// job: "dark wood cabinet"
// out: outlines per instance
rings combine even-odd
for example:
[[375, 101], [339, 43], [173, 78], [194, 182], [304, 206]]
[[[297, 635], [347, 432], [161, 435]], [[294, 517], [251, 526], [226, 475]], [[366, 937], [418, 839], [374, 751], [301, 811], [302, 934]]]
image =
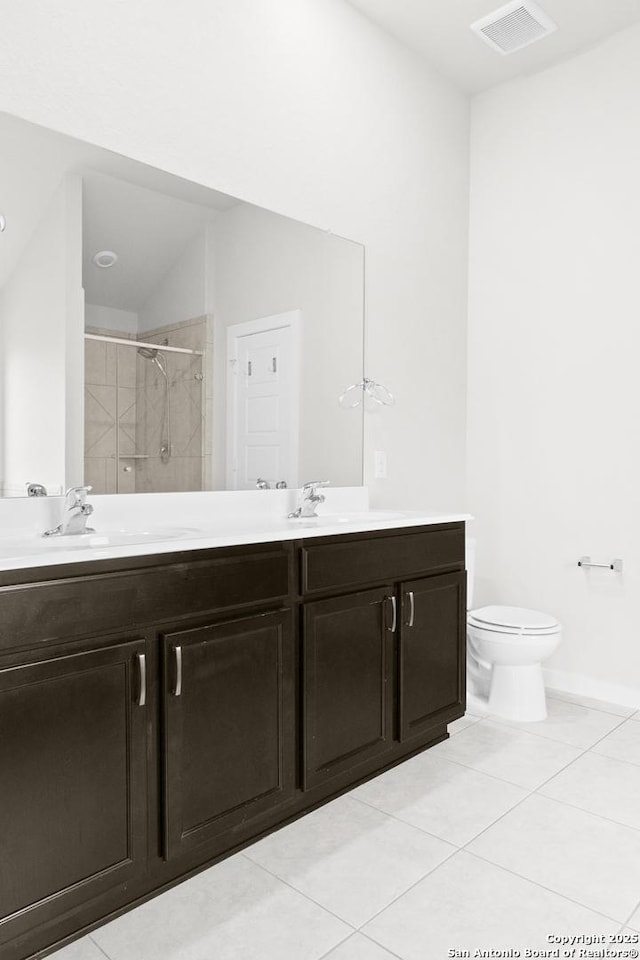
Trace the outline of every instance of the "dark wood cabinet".
[[163, 636], [165, 672], [164, 709], [165, 720], [164, 771], [164, 851], [167, 859], [180, 855], [184, 850], [211, 839], [286, 800], [295, 788], [295, 738], [292, 612], [280, 611], [173, 633]]
[[463, 712], [465, 700], [465, 636], [466, 604], [465, 595], [466, 577], [463, 571], [403, 583], [400, 588], [400, 605], [401, 613], [398, 638], [398, 720], [399, 740], [404, 740], [419, 735]]
[[393, 635], [387, 613], [393, 591], [390, 586], [338, 598], [306, 603], [304, 610], [303, 643], [304, 706], [303, 742], [304, 746], [304, 787], [308, 789], [352, 768], [386, 750], [393, 735]]
[[158, 892], [371, 776], [447, 737], [446, 724], [464, 713], [465, 645], [464, 524], [447, 524], [223, 548], [29, 570], [0, 574], [0, 959], [25, 960]]
[[145, 706], [141, 704], [141, 658], [146, 654], [144, 641], [134, 640], [110, 646], [0, 669], [0, 944], [132, 878], [145, 864], [147, 819]]

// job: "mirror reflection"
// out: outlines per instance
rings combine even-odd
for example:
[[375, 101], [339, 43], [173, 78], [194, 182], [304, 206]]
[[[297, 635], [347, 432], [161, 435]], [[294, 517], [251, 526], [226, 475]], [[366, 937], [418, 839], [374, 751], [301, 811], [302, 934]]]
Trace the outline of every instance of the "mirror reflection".
[[0, 378], [0, 486], [3, 496], [25, 496], [28, 484], [42, 483], [51, 495], [75, 483], [89, 483], [97, 494], [297, 486], [312, 478], [350, 485], [362, 483], [362, 407], [346, 410], [337, 401], [347, 385], [362, 378], [364, 251], [360, 245], [100, 149], [6, 116], [0, 116], [0, 212], [7, 224], [0, 236]]

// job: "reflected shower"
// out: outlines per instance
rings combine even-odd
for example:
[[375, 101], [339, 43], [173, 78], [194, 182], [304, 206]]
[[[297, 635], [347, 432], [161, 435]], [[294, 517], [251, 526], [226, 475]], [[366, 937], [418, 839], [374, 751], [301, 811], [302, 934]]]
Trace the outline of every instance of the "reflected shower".
[[166, 359], [164, 355], [159, 349], [146, 347], [139, 347], [136, 352], [145, 359], [149, 360], [160, 370], [165, 382], [164, 399], [162, 413], [160, 436], [160, 458], [163, 463], [168, 463], [171, 457], [170, 420], [170, 386], [166, 363]]

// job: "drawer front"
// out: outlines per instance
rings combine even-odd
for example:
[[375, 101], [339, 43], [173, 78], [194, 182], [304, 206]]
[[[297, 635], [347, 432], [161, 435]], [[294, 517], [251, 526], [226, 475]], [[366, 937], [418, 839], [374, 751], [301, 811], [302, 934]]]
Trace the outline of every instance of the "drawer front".
[[305, 594], [385, 581], [396, 581], [417, 575], [464, 564], [465, 550], [464, 524], [455, 524], [415, 532], [363, 538], [354, 536], [337, 543], [311, 544], [303, 548], [301, 560], [301, 590]]
[[132, 626], [183, 617], [252, 604], [283, 601], [288, 596], [290, 552], [287, 548], [267, 552], [135, 569], [124, 572], [96, 574], [21, 586], [0, 588], [0, 650], [128, 629]]

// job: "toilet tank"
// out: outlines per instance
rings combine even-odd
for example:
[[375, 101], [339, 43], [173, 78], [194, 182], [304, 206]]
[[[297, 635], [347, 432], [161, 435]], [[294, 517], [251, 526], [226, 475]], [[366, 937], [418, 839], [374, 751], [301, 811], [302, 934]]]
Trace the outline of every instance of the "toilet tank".
[[473, 598], [474, 586], [475, 564], [476, 540], [468, 537], [465, 541], [465, 563], [467, 574], [467, 610], [473, 609]]

